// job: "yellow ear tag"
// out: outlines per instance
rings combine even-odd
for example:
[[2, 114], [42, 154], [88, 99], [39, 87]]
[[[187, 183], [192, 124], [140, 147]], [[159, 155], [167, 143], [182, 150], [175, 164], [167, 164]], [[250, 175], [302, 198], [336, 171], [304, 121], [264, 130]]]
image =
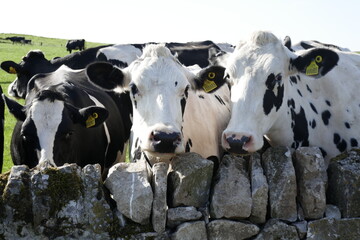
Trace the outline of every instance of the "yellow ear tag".
[[98, 114], [96, 113], [92, 113], [94, 114], [90, 115], [86, 121], [86, 127], [89, 128], [95, 125], [95, 119], [99, 118], [98, 117]]
[[314, 75], [318, 75], [318, 72], [319, 68], [315, 61], [312, 61], [306, 69], [306, 75], [310, 76]]
[[14, 67], [9, 67], [9, 73], [14, 74], [16, 74], [17, 73]]
[[204, 82], [202, 87], [206, 93], [207, 93], [217, 88], [217, 86], [215, 82], [213, 81], [209, 81], [211, 80], [206, 79]]

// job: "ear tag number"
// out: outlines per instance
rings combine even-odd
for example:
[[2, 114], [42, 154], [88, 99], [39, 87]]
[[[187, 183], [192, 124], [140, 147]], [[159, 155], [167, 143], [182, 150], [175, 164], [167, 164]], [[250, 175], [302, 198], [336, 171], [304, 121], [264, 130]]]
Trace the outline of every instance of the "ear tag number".
[[86, 127], [89, 128], [95, 125], [95, 119], [99, 118], [98, 117], [98, 114], [96, 113], [92, 113], [94, 114], [90, 115], [86, 121]]
[[310, 76], [317, 75], [318, 75], [319, 71], [319, 68], [315, 61], [317, 60], [313, 61], [312, 61], [306, 69], [306, 75]]
[[9, 67], [9, 73], [14, 74], [16, 74], [17, 73], [14, 67]]

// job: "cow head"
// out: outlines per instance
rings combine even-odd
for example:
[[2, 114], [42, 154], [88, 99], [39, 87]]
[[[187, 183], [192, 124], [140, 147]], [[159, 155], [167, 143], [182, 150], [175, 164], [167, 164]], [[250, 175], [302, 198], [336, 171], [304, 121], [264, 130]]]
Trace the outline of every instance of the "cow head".
[[275, 125], [280, 129], [282, 124], [280, 120], [278, 120], [280, 115], [288, 114], [284, 110], [283, 106], [288, 104], [283, 95], [289, 94], [291, 81], [295, 74], [304, 77], [304, 80], [310, 81], [323, 76], [329, 72], [337, 63], [339, 58], [335, 52], [327, 49], [312, 49], [294, 53], [285, 47], [273, 34], [266, 32], [255, 32], [249, 41], [240, 44], [227, 60], [227, 65], [226, 72], [231, 85], [232, 116], [227, 128], [223, 131], [222, 142], [223, 148], [233, 153], [253, 152], [259, 149], [263, 146], [263, 135], [274, 133], [278, 130]]
[[[196, 75], [193, 74], [176, 59], [167, 48], [162, 45], [148, 45], [139, 59], [133, 62], [126, 68], [122, 70], [107, 63], [96, 63], [90, 64], [87, 68], [87, 74], [90, 81], [104, 89], [125, 88], [130, 91], [133, 108], [133, 125], [132, 130], [134, 138], [134, 144], [133, 148], [146, 152], [148, 156], [157, 157], [164, 159], [185, 151], [185, 147], [182, 130], [182, 126], [183, 116], [188, 95], [191, 88], [196, 89], [204, 88], [208, 93], [214, 90], [217, 83], [219, 86], [224, 83], [223, 78], [224, 68], [218, 67], [212, 67], [201, 71]], [[203, 84], [204, 80], [208, 80], [205, 85]]]
[[32, 77], [36, 74], [42, 72], [42, 73], [47, 72], [44, 68], [48, 65], [48, 61], [40, 50], [32, 50], [24, 57], [23, 57], [22, 61], [18, 64], [12, 61], [5, 61], [1, 63], [1, 68], [8, 73], [17, 75], [17, 78], [9, 85], [8, 90], [9, 95], [17, 98], [21, 98], [25, 99], [26, 93], [27, 84]]
[[66, 103], [62, 91], [48, 90], [41, 90], [31, 102], [24, 106], [13, 100], [8, 98], [4, 95], [2, 95], [11, 114], [13, 114], [17, 120], [22, 122], [20, 134], [20, 143], [27, 156], [23, 156], [26, 160], [25, 164], [30, 165], [29, 167], [34, 167], [37, 163], [41, 166], [58, 166], [68, 162], [76, 162], [77, 155], [72, 151], [77, 145], [73, 136], [77, 135], [79, 131], [88, 131], [104, 122], [108, 115], [108, 111], [104, 108], [93, 106], [80, 109], [70, 104]]

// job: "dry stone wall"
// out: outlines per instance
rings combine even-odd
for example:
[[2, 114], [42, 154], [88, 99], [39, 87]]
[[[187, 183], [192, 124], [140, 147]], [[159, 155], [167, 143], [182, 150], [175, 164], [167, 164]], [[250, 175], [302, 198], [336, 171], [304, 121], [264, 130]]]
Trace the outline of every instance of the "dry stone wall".
[[257, 153], [245, 157], [225, 155], [216, 170], [212, 161], [201, 158], [198, 154], [188, 153], [177, 156], [169, 163], [156, 163], [150, 167], [145, 160], [134, 163], [120, 163], [112, 167], [106, 180], [102, 183], [99, 165], [88, 165], [82, 169], [74, 164], [40, 170], [36, 169], [29, 169], [25, 166], [14, 166], [9, 173], [0, 175], [0, 239], [198, 239], [360, 239], [360, 151], [355, 149], [340, 155], [329, 162], [325, 162], [318, 148], [300, 148], [295, 151], [285, 147], [268, 148], [263, 154]]

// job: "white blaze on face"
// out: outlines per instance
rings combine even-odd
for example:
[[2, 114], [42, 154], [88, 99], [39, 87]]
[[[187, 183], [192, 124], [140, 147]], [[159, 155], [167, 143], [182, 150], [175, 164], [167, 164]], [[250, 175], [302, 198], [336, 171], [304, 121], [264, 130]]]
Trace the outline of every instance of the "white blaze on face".
[[42, 101], [35, 101], [30, 109], [30, 113], [33, 121], [36, 127], [38, 139], [39, 139], [40, 151], [38, 154], [39, 158], [39, 164], [45, 161], [49, 161], [51, 164], [55, 165], [53, 155], [53, 151], [56, 133], [60, 124], [62, 120], [62, 114], [64, 107], [64, 102], [56, 100], [53, 102], [46, 100]]

